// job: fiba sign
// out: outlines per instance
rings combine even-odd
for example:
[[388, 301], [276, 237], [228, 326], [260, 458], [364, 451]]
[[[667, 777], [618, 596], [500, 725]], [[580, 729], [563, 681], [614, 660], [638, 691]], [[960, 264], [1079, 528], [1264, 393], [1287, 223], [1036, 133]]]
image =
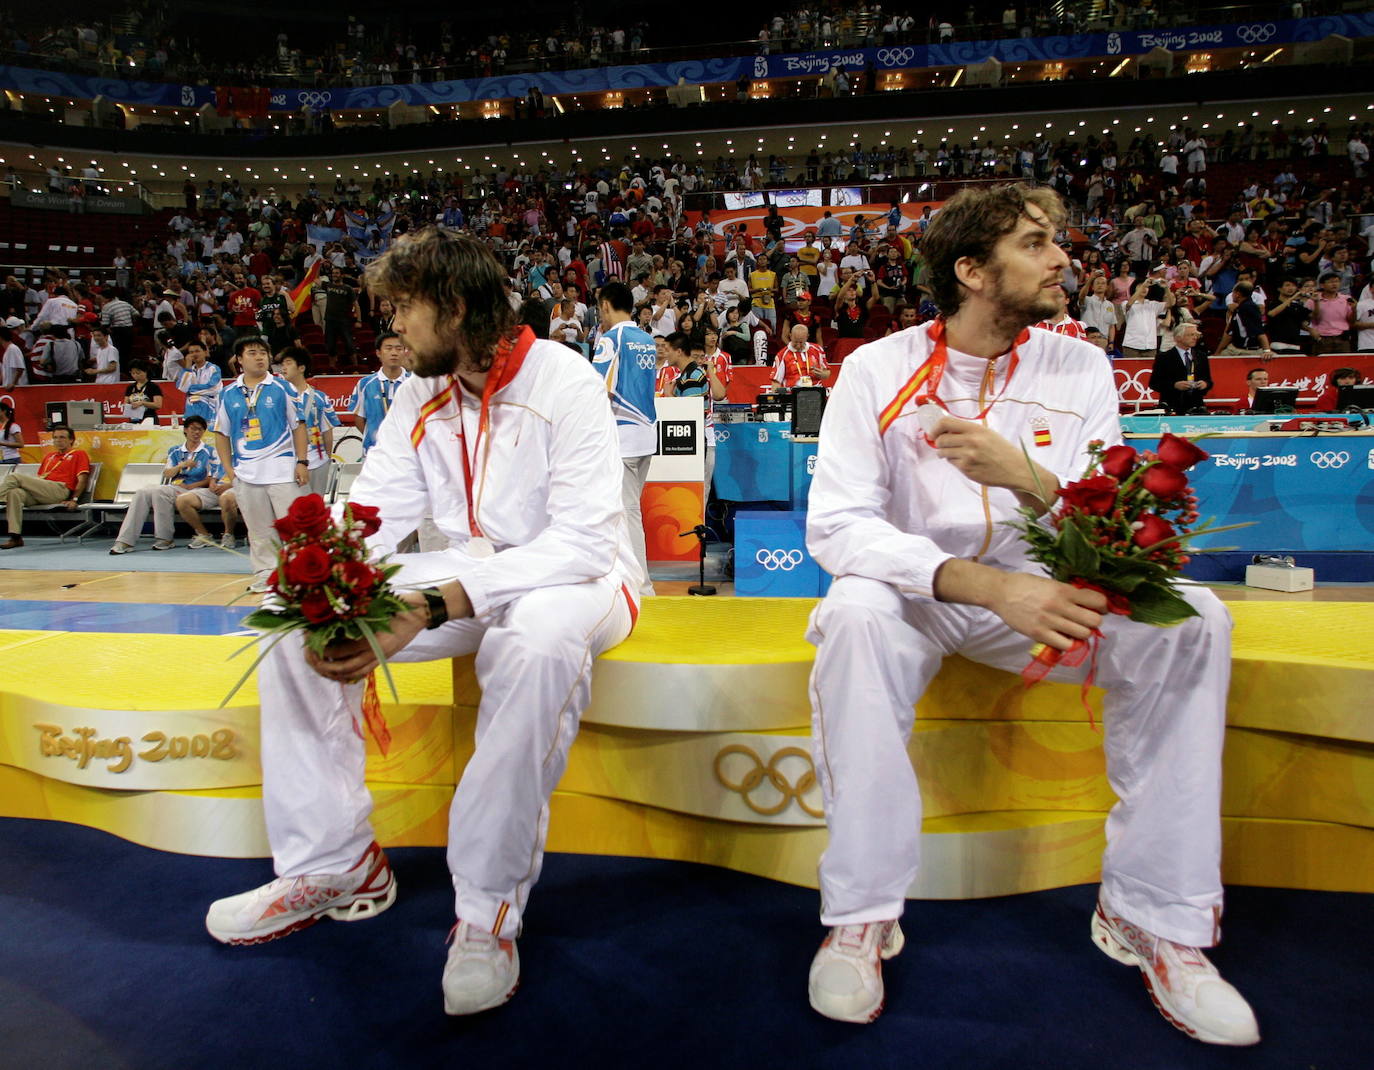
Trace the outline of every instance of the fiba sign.
[[660, 437], [659, 452], [660, 456], [691, 455], [698, 453], [697, 432], [696, 422], [684, 420], [659, 420]]

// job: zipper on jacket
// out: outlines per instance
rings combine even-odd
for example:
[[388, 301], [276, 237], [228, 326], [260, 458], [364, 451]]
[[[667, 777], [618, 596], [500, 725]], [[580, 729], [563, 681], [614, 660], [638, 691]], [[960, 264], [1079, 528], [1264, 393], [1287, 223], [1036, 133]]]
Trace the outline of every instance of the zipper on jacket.
[[[985, 521], [985, 536], [979, 551], [971, 558], [976, 564], [988, 550], [993, 537], [993, 525], [989, 497], [989, 488], [985, 485], [980, 485], [981, 498]], [[989, 390], [995, 383], [996, 361], [988, 361], [979, 388], [978, 405], [980, 412], [983, 408]], [[986, 414], [980, 422], [986, 427], [988, 422]]]

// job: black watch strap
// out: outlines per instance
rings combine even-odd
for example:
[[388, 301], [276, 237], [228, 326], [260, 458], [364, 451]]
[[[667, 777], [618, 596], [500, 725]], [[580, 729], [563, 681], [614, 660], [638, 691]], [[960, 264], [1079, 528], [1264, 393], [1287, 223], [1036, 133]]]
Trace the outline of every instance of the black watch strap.
[[437, 628], [449, 620], [449, 614], [444, 597], [437, 587], [419, 589], [426, 601], [429, 617], [426, 629], [431, 630]]

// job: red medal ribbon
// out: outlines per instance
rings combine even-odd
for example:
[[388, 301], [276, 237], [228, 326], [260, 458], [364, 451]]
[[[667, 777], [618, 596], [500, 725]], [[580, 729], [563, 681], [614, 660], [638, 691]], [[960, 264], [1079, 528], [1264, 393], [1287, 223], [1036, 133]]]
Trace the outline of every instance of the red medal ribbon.
[[[1036, 644], [1032, 649], [1032, 660], [1021, 672], [1027, 688], [1045, 678], [1055, 666], [1077, 667], [1091, 654], [1089, 669], [1081, 685], [1080, 700], [1088, 716], [1090, 727], [1096, 730], [1095, 718], [1088, 700], [1088, 692], [1095, 682], [1097, 657], [1103, 633], [1095, 628], [1088, 639], [1076, 639], [1068, 650], [1062, 651], [1044, 644]], [[1097, 591], [1107, 597], [1109, 613], [1128, 616], [1131, 609], [1128, 599], [1120, 593], [1110, 591], [1077, 577], [1070, 584], [1077, 588]]]
[[469, 456], [465, 426], [462, 414], [462, 395], [459, 380], [455, 375], [452, 385], [453, 400], [459, 414], [459, 431], [468, 519], [472, 537], [484, 537], [483, 532], [477, 519], [474, 495], [474, 472], [483, 437], [488, 436], [487, 450], [483, 463], [484, 471], [490, 448], [490, 408], [492, 397], [512, 381], [518, 373], [535, 338], [532, 330], [526, 325], [515, 337], [503, 339], [498, 345], [485, 381], [481, 399], [478, 430]]
[[[914, 397], [918, 406], [931, 401], [948, 412], [948, 406], [936, 395], [948, 361], [948, 348], [946, 340], [946, 321], [943, 317], [933, 320], [928, 329], [928, 336], [935, 345], [932, 352], [879, 415], [879, 432], [883, 435]], [[1016, 339], [1011, 348], [1006, 377], [1002, 389], [971, 420], [982, 421], [995, 403], [1003, 397], [1019, 364], [1019, 345], [1029, 340], [1030, 332], [1026, 327]], [[928, 444], [934, 446], [933, 440], [923, 434]], [[923, 391], [918, 398], [917, 391]]]
[[377, 744], [379, 751], [383, 757], [387, 755], [392, 738], [387, 724], [381, 710], [376, 680], [376, 670], [367, 676], [361, 708], [364, 722]]

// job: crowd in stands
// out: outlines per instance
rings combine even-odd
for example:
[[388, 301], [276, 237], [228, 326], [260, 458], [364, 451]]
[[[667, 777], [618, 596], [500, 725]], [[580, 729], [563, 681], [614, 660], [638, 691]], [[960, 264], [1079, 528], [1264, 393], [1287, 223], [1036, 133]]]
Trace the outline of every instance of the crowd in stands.
[[[129, 380], [136, 356], [153, 382], [162, 377], [168, 353], [197, 338], [225, 376], [235, 374], [233, 338], [261, 332], [276, 353], [305, 339], [321, 370], [370, 368], [371, 340], [390, 326], [390, 308], [366, 294], [359, 268], [379, 247], [380, 221], [390, 237], [431, 224], [481, 237], [508, 266], [512, 302], [537, 332], [586, 350], [597, 340], [596, 290], [608, 280], [622, 280], [635, 294], [635, 319], [658, 338], [681, 332], [694, 344], [717, 346], [736, 363], [768, 363], [800, 324], [833, 355], [841, 339], [867, 339], [933, 316], [919, 244], [933, 209], [909, 225], [894, 202], [844, 226], [829, 213], [811, 232], [795, 232], [775, 207], [752, 226], [715, 225], [709, 211], [685, 211], [684, 202], [716, 181], [707, 169], [676, 158], [634, 159], [588, 172], [498, 170], [469, 180], [454, 173], [379, 177], [369, 187], [339, 178], [332, 190], [309, 186], [297, 200], [229, 182], [185, 185], [184, 206], [169, 220], [167, 238], [115, 258], [113, 287], [91, 271], [75, 282], [55, 269], [41, 288], [9, 279], [0, 296], [1, 333], [28, 361], [6, 360], [5, 387], [28, 381]], [[1369, 264], [1374, 192], [1366, 181], [1368, 127], [1351, 127], [1345, 154], [1332, 155], [1325, 127], [1308, 126], [1260, 137], [1245, 128], [1213, 145], [1192, 130], [1172, 130], [1161, 144], [1135, 137], [1123, 151], [1111, 138], [1030, 142], [1016, 149], [1010, 171], [979, 166], [973, 174], [1047, 181], [1078, 207], [1065, 283], [1069, 316], [1110, 352], [1141, 357], [1171, 346], [1175, 328], [1195, 320], [1210, 348], [1256, 353], [1374, 350]], [[858, 150], [848, 158], [779, 160], [792, 178], [872, 174], [872, 158]], [[970, 177], [969, 159], [941, 146], [933, 158], [909, 160], [910, 172]], [[310, 224], [346, 230], [345, 210], [362, 213], [375, 240], [309, 241]], [[1206, 186], [1209, 165], [1243, 184], [1223, 203], [1214, 203]]]
[[[12, 61], [108, 75], [199, 84], [349, 86], [441, 81], [461, 77], [484, 77], [515, 71], [579, 68], [666, 58], [689, 47], [726, 55], [748, 50], [771, 52], [1076, 33], [1128, 28], [1143, 29], [1228, 19], [1224, 11], [1209, 12], [1205, 5], [1186, 5], [1174, 0], [1078, 0], [1054, 5], [977, 2], [939, 12], [863, 2], [855, 6], [827, 0], [772, 15], [755, 34], [730, 35], [718, 19], [675, 24], [667, 38], [651, 33], [652, 19], [614, 22], [586, 18], [576, 4], [560, 18], [534, 20], [535, 28], [484, 32], [471, 20], [432, 19], [414, 24], [376, 14], [339, 16], [343, 31], [276, 33], [274, 47], [246, 58], [237, 38], [208, 32], [200, 15], [155, 2], [126, 6], [124, 33], [103, 20], [75, 18], [54, 24], [38, 12], [16, 11], [0, 23], [0, 41]], [[1257, 10], [1269, 18], [1321, 13], [1316, 0], [1258, 5]]]

